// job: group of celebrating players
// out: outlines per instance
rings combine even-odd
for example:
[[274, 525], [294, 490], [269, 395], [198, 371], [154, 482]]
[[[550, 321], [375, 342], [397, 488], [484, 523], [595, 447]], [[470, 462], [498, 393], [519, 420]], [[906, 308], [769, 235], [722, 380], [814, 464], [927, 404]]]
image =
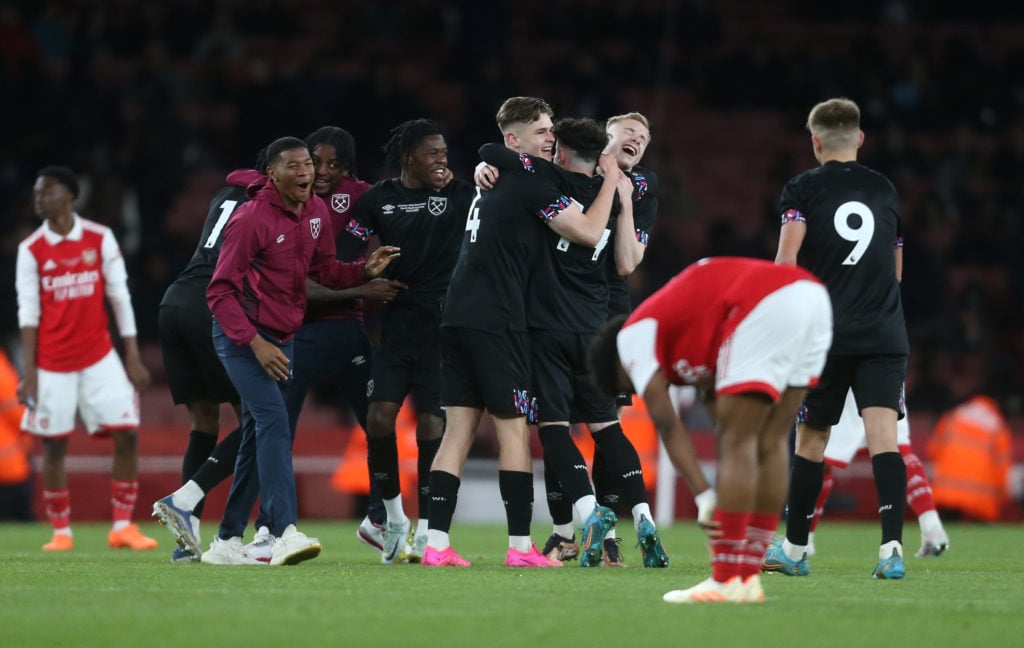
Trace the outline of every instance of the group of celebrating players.
[[[829, 438], [850, 393], [863, 424], [853, 423], [872, 456], [883, 532], [875, 578], [903, 578], [902, 520], [908, 473], [897, 437], [908, 348], [898, 284], [902, 265], [902, 234], [896, 190], [887, 179], [855, 161], [863, 140], [856, 103], [834, 98], [814, 106], [807, 123], [819, 167], [796, 176], [782, 191], [780, 249], [776, 261], [713, 257], [690, 266], [631, 312], [625, 278], [641, 263], [658, 213], [656, 174], [639, 166], [651, 138], [647, 117], [632, 112], [606, 120], [559, 119], [541, 98], [511, 97], [496, 113], [504, 144], [483, 145], [472, 185], [451, 176], [443, 130], [427, 118], [397, 125], [385, 147], [388, 164], [400, 174], [371, 186], [356, 177], [352, 135], [337, 127], [323, 127], [304, 140], [280, 137], [260, 153], [255, 169], [234, 170], [214, 197], [193, 259], [165, 293], [158, 317], [171, 396], [189, 410], [191, 431], [179, 489], [154, 503], [154, 513], [176, 536], [172, 561], [228, 565], [300, 563], [321, 553], [320, 541], [299, 531], [291, 448], [304, 396], [316, 375], [330, 373], [366, 433], [372, 497], [357, 536], [380, 553], [382, 562], [469, 567], [449, 538], [464, 465], [484, 410], [492, 416], [499, 446], [498, 481], [508, 524], [507, 567], [555, 567], [578, 557], [580, 567], [621, 566], [615, 503], [632, 516], [644, 567], [668, 567], [669, 559], [653, 520], [638, 454], [619, 424], [619, 410], [640, 395], [673, 463], [694, 494], [711, 553], [712, 576], [692, 587], [666, 593], [665, 602], [763, 602], [760, 573], [808, 574], [809, 526], [823, 485]], [[156, 546], [129, 522], [137, 489], [134, 438], [139, 416], [133, 393], [149, 379], [139, 361], [122, 263], [110, 231], [73, 214], [74, 176], [64, 168], [47, 168], [36, 181], [36, 209], [46, 222], [18, 248], [19, 321], [29, 370], [18, 394], [31, 405], [24, 427], [44, 438], [44, 493], [56, 533], [45, 549], [72, 548], [63, 453], [78, 405], [89, 430], [120, 438], [114, 481], [115, 523], [110, 544], [141, 549]], [[715, 423], [719, 463], [714, 487], [706, 480], [669, 393], [669, 385], [695, 385]], [[417, 414], [418, 520], [414, 523], [403, 510], [395, 423], [408, 396]], [[49, 349], [72, 328], [107, 329], [102, 296], [109, 296], [127, 350], [123, 369], [107, 335], [69, 365]], [[531, 539], [533, 483], [530, 435], [534, 423], [541, 441], [552, 533], [541, 549]], [[218, 532], [204, 551], [198, 521], [205, 494], [230, 475], [235, 476]], [[938, 517], [922, 516], [923, 555], [938, 555], [949, 546]], [[363, 323], [363, 299], [383, 302], [379, 345], [373, 349]], [[596, 448], [592, 475], [569, 432], [573, 423], [587, 424]], [[218, 442], [220, 404], [233, 404], [241, 425]], [[241, 540], [257, 499], [260, 506], [251, 543]], [[787, 537], [772, 540], [788, 497]], [[790, 480], [789, 435], [796, 418], [797, 441]], [[114, 541], [130, 524], [132, 541]], [[79, 396], [66, 412], [72, 382]]]

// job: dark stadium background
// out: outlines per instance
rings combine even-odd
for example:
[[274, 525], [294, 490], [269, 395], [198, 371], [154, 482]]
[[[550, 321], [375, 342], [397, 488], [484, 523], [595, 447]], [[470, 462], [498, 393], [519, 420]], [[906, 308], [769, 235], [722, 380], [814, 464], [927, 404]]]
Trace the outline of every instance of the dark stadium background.
[[652, 118], [653, 142], [643, 163], [661, 176], [661, 213], [645, 262], [630, 280], [637, 301], [685, 266], [708, 254], [774, 257], [778, 228], [775, 203], [785, 179], [814, 164], [803, 123], [811, 104], [839, 94], [860, 102], [867, 139], [860, 160], [890, 176], [902, 194], [905, 237], [904, 298], [912, 349], [907, 395], [913, 412], [933, 417], [973, 390], [995, 395], [1020, 432], [1024, 402], [1024, 110], [1024, 15], [1013, 3], [903, 0], [846, 3], [752, 0], [651, 0], [645, 2], [578, 0], [352, 2], [348, 0], [171, 0], [164, 2], [57, 0], [4, 0], [0, 7], [0, 205], [5, 230], [0, 247], [0, 334], [11, 349], [17, 338], [14, 262], [17, 243], [37, 225], [29, 196], [36, 169], [51, 163], [71, 164], [86, 182], [80, 213], [114, 227], [127, 257], [140, 334], [156, 378], [161, 372], [156, 340], [156, 308], [164, 289], [192, 253], [210, 194], [231, 168], [250, 165], [257, 150], [279, 135], [304, 136], [323, 124], [343, 125], [357, 137], [360, 176], [373, 182], [385, 176], [380, 148], [390, 127], [405, 119], [427, 115], [445, 128], [455, 174], [468, 180], [480, 143], [499, 139], [492, 117], [503, 98], [518, 94], [545, 96], [559, 116], [606, 116], [636, 109]]

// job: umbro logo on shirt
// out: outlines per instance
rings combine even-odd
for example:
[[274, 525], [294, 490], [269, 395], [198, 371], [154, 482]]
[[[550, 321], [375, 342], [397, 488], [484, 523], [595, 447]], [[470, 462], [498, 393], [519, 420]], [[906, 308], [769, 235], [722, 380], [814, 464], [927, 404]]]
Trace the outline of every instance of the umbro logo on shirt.
[[286, 235], [282, 234], [278, 236], [276, 240], [276, 243], [280, 244], [280, 243], [284, 242], [285, 238], [285, 236]]

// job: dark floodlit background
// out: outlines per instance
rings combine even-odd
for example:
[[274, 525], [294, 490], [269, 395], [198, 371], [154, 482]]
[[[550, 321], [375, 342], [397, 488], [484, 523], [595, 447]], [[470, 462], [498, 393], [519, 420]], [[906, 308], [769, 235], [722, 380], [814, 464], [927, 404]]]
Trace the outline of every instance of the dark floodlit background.
[[29, 196], [36, 169], [51, 163], [71, 164], [86, 182], [79, 212], [114, 227], [126, 255], [141, 337], [159, 377], [155, 313], [161, 294], [194, 249], [209, 196], [229, 169], [250, 165], [258, 149], [280, 135], [304, 136], [323, 124], [341, 125], [355, 134], [359, 150], [358, 174], [371, 182], [386, 177], [380, 150], [389, 129], [402, 120], [426, 115], [445, 128], [453, 170], [468, 180], [481, 142], [499, 139], [492, 117], [503, 98], [519, 94], [544, 96], [561, 116], [603, 117], [636, 109], [653, 121], [653, 142], [643, 163], [661, 176], [661, 213], [646, 260], [631, 282], [636, 300], [648, 294], [689, 263], [708, 255], [774, 256], [778, 229], [776, 201], [785, 179], [814, 164], [803, 122], [813, 103], [840, 94], [860, 102], [867, 139], [860, 160], [890, 176], [902, 194], [906, 246], [903, 288], [912, 348], [908, 390], [912, 410], [935, 413], [974, 389], [995, 395], [1010, 415], [1024, 414], [1024, 325], [1024, 225], [1024, 21], [1013, 3], [879, 0], [853, 3], [674, 0], [621, 1], [575, 0], [354, 2], [346, 0], [3, 1], [0, 5], [0, 202], [5, 232], [0, 249], [0, 334], [13, 347], [17, 336], [14, 264], [17, 243], [37, 225]]

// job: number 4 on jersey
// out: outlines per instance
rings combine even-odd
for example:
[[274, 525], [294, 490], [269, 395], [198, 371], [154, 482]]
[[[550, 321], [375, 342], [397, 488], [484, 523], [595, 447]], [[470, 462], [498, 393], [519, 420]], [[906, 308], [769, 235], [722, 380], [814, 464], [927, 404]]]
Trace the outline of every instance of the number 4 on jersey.
[[481, 192], [479, 187], [477, 187], [475, 196], [469, 208], [466, 226], [466, 231], [470, 232], [469, 242], [474, 243], [477, 239], [477, 234], [481, 221], [479, 217], [479, 209], [476, 205], [481, 196]]

